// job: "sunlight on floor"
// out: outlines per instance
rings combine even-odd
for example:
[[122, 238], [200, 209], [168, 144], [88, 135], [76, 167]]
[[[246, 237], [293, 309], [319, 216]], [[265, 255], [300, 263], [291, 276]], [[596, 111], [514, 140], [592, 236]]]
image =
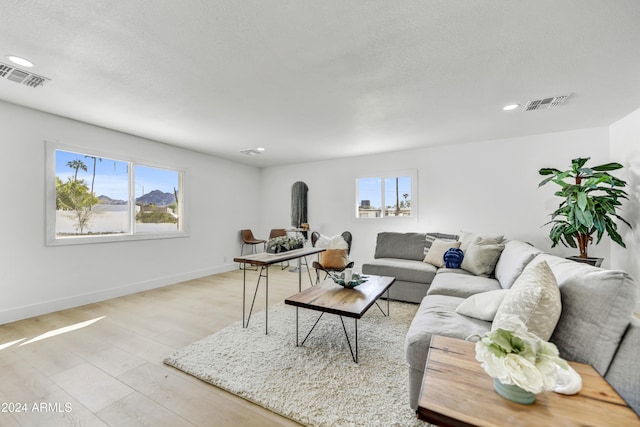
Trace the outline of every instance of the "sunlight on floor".
[[102, 316], [97, 318], [83, 322], [61, 328], [47, 332], [25, 342], [19, 345], [20, 346], [28, 344], [52, 337], [83, 328], [89, 326], [106, 317], [107, 316]]
[[25, 340], [27, 338], [21, 338], [21, 339], [10, 342], [4, 344], [0, 344], [0, 350], [2, 350], [20, 342]]

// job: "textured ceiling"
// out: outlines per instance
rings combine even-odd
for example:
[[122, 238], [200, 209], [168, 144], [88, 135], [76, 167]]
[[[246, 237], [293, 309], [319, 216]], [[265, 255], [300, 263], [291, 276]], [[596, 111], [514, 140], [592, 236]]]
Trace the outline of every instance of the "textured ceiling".
[[[2, 0], [0, 18], [0, 62], [8, 63], [7, 54], [21, 55], [37, 63], [31, 71], [52, 79], [45, 86], [33, 89], [4, 79], [0, 80], [0, 99], [55, 114], [260, 167], [413, 148], [430, 145], [483, 140], [608, 125], [640, 107], [640, 0], [439, 1], [337, 0], [150, 1]], [[572, 96], [561, 108], [529, 112], [503, 112], [502, 105], [573, 92]], [[265, 154], [248, 158], [239, 151], [264, 146]]]

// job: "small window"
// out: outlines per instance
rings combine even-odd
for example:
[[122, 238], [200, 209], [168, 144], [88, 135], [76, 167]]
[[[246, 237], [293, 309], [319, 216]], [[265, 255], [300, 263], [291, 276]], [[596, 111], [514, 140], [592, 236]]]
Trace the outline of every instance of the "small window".
[[416, 216], [412, 206], [414, 202], [412, 195], [415, 194], [415, 172], [403, 174], [385, 174], [384, 176], [356, 178], [356, 218], [408, 217]]
[[55, 182], [55, 190], [47, 192], [47, 244], [66, 244], [111, 241], [145, 238], [174, 237], [184, 235], [182, 190], [184, 172], [175, 169], [154, 167], [99, 154], [72, 149], [63, 149], [48, 143], [47, 148], [48, 165], [47, 182], [51, 189]]

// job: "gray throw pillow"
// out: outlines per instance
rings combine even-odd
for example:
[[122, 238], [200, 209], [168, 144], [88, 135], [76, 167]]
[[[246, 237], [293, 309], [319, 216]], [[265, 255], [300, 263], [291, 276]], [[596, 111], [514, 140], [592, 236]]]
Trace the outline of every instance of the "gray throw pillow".
[[468, 245], [465, 252], [463, 248], [464, 256], [461, 268], [481, 277], [490, 277], [494, 271], [497, 262], [505, 246], [502, 242], [504, 236], [476, 236]]
[[387, 232], [382, 232], [377, 234], [377, 240], [374, 258], [393, 258], [414, 260], [419, 261], [423, 261], [425, 254], [425, 243], [426, 235], [423, 233], [409, 233]]

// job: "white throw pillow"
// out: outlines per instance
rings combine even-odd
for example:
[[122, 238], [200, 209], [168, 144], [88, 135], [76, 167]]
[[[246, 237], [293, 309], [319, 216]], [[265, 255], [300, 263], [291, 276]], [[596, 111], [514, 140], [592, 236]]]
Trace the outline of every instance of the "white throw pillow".
[[537, 262], [533, 261], [527, 265], [522, 273], [516, 280], [504, 299], [495, 316], [492, 326], [492, 331], [501, 328], [502, 322], [512, 316], [517, 316], [525, 325], [529, 331], [544, 340], [549, 340], [557, 324], [562, 310], [560, 293], [555, 276], [546, 261]]
[[493, 321], [497, 311], [509, 290], [507, 289], [499, 289], [475, 294], [465, 299], [456, 309], [456, 313], [477, 319], [488, 321]]
[[331, 237], [329, 246], [327, 247], [330, 249], [347, 249], [349, 248], [348, 244], [342, 235], [337, 235], [332, 237]]
[[330, 237], [324, 235], [320, 235], [320, 236], [316, 242], [315, 247], [319, 248], [336, 249], [348, 249], [348, 244], [345, 240], [342, 235], [338, 235]]
[[424, 259], [424, 263], [428, 263], [441, 268], [445, 266], [444, 255], [449, 249], [454, 248], [459, 248], [461, 242], [457, 241], [453, 242], [436, 239], [432, 242], [431, 246]]

